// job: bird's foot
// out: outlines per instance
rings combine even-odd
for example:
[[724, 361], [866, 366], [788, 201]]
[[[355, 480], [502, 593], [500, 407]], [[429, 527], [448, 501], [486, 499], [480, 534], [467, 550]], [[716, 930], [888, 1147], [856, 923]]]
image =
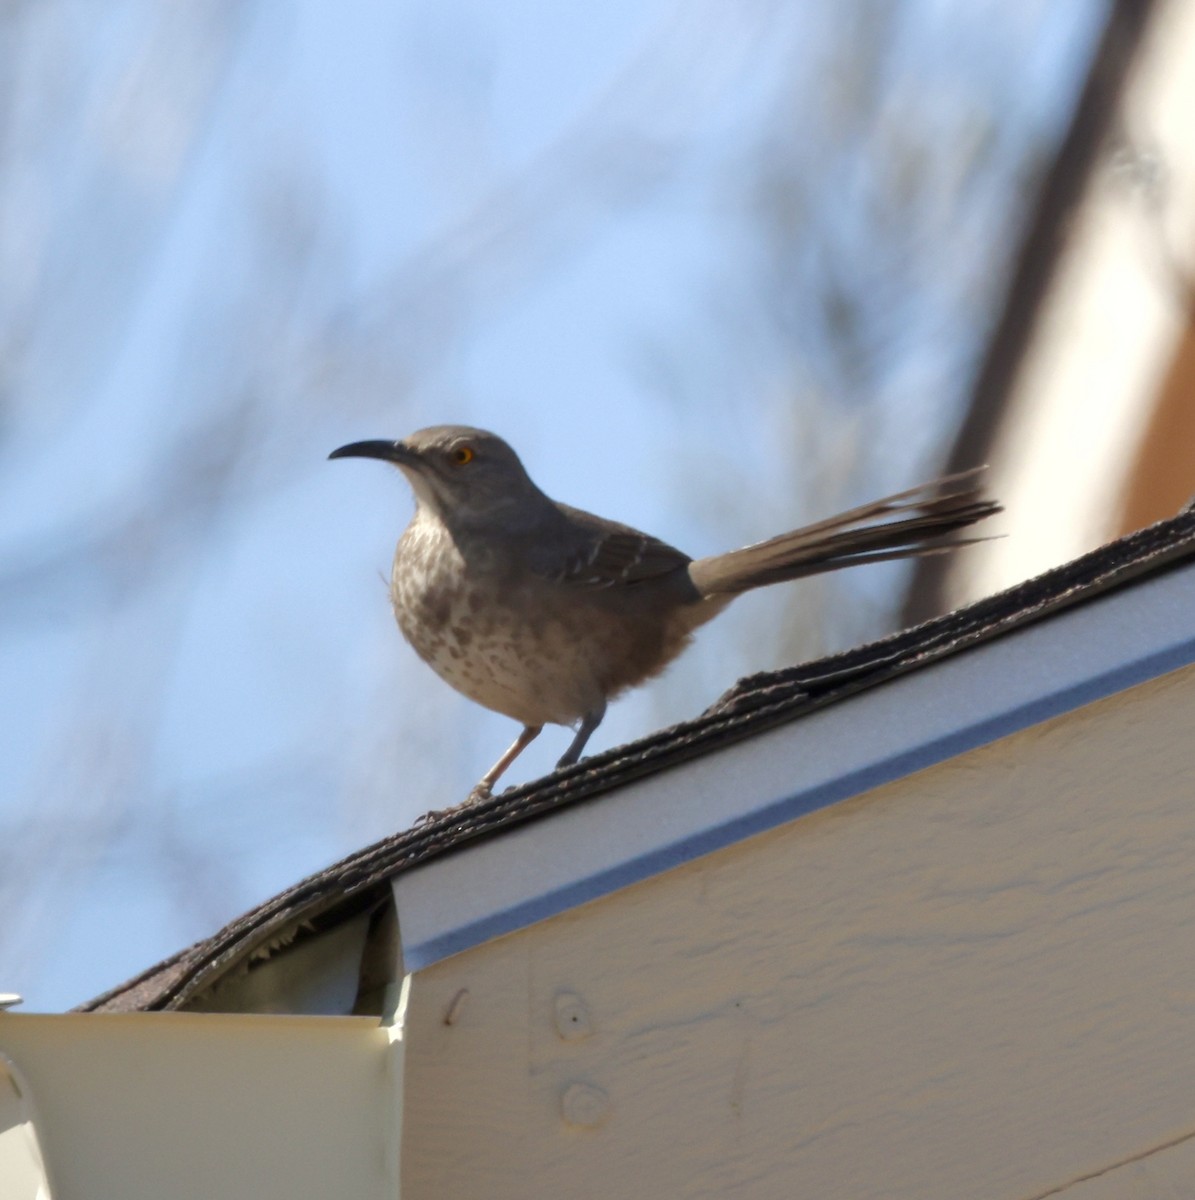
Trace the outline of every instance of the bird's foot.
[[478, 803], [491, 797], [491, 789], [489, 785], [478, 783], [470, 792], [464, 801], [446, 808], [428, 811], [418, 818], [415, 824], [416, 828], [425, 826], [460, 813]]

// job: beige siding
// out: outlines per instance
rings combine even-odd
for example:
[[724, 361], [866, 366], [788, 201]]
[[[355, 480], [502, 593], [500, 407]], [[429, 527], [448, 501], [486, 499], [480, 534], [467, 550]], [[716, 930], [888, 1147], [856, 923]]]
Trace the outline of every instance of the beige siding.
[[1189, 668], [433, 966], [413, 978], [407, 1028], [403, 1200], [521, 1197], [838, 1197], [918, 1200], [1042, 1196], [1089, 1177], [1076, 1196], [1138, 1196], [1154, 1150], [1159, 1164], [1191, 1162], [1184, 1138], [1195, 1135], [1195, 673]]

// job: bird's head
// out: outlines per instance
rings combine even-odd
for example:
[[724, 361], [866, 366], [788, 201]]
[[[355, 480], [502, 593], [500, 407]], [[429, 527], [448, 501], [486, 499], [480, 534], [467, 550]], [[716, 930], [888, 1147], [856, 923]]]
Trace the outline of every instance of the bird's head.
[[543, 503], [544, 497], [526, 472], [515, 451], [501, 438], [484, 430], [465, 426], [437, 426], [425, 428], [397, 441], [373, 440], [348, 444], [333, 451], [328, 458], [363, 457], [380, 459], [396, 465], [409, 480], [418, 502], [450, 525], [480, 522], [528, 502]]

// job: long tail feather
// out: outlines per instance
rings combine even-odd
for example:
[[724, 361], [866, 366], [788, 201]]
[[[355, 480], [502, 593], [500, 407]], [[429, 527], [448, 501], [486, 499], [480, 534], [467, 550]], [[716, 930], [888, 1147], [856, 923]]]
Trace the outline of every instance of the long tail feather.
[[949, 539], [950, 534], [1001, 511], [1000, 503], [983, 497], [976, 483], [985, 468], [980, 467], [953, 475], [884, 498], [814, 524], [741, 549], [695, 561], [690, 566], [690, 576], [704, 596], [733, 595], [753, 588], [856, 565], [944, 552], [988, 538]]

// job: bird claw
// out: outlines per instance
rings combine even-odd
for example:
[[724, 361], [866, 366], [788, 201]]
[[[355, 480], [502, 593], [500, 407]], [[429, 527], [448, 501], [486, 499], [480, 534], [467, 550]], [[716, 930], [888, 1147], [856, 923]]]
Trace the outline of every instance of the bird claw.
[[492, 792], [490, 785], [483, 783], [477, 783], [470, 792], [464, 801], [446, 808], [427, 811], [415, 821], [415, 828], [423, 827], [460, 813], [474, 805], [491, 798]]

